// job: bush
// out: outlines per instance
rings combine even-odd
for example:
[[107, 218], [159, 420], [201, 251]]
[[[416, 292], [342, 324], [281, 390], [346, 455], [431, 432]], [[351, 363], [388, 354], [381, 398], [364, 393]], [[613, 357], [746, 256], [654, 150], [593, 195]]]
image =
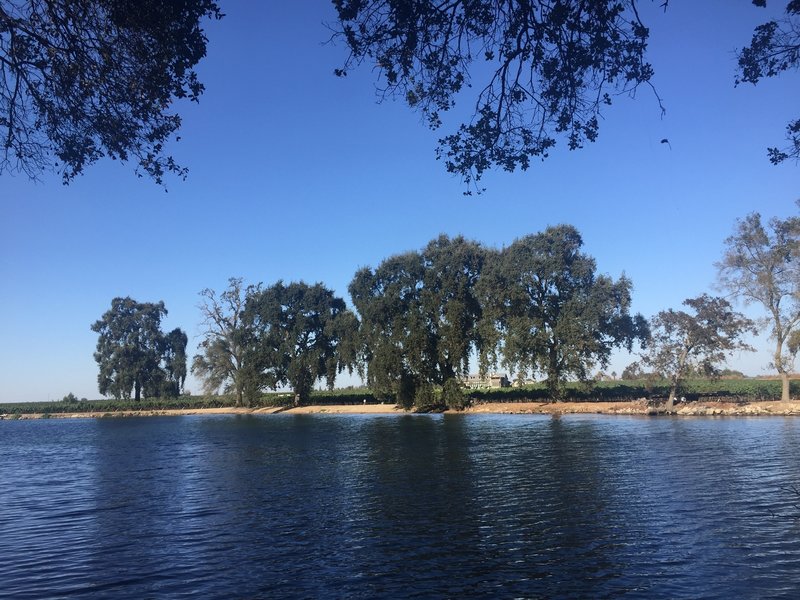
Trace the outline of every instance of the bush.
[[442, 401], [448, 409], [457, 410], [463, 410], [469, 406], [470, 404], [469, 398], [465, 395], [459, 382], [455, 379], [448, 379], [445, 383], [442, 389]]
[[414, 405], [417, 411], [424, 412], [435, 410], [441, 407], [435, 390], [433, 386], [429, 384], [421, 384], [417, 389], [414, 398]]

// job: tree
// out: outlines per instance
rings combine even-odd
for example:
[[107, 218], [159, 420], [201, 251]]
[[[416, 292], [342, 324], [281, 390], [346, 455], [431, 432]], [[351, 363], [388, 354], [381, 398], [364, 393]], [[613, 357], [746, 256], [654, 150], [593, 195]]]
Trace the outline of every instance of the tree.
[[[750, 45], [742, 49], [737, 55], [738, 65], [737, 84], [747, 82], [755, 85], [762, 77], [775, 77], [790, 69], [796, 70], [800, 69], [800, 0], [793, 0], [787, 3], [785, 18], [778, 20], [773, 20], [756, 27]], [[789, 122], [786, 128], [788, 145], [782, 149], [774, 147], [768, 149], [769, 159], [774, 165], [789, 159], [800, 160], [800, 118]], [[753, 4], [762, 7], [766, 6], [766, 0], [753, 0]]]
[[480, 357], [483, 372], [502, 358], [503, 364], [523, 379], [529, 374], [544, 374], [552, 398], [560, 398], [565, 378], [572, 376], [586, 382], [595, 364], [606, 368], [612, 348], [623, 346], [630, 351], [634, 342], [647, 338], [647, 324], [641, 315], [629, 316], [631, 283], [625, 276], [616, 281], [605, 275], [595, 275], [595, 260], [580, 251], [583, 243], [579, 232], [570, 225], [560, 225], [517, 240], [489, 263], [479, 284], [483, 308], [481, 335], [485, 342]]
[[257, 395], [258, 389], [253, 372], [248, 371], [245, 358], [247, 348], [253, 344], [253, 335], [244, 324], [243, 317], [247, 299], [260, 291], [260, 286], [244, 286], [242, 278], [230, 278], [228, 288], [218, 295], [212, 289], [204, 289], [199, 293], [203, 299], [199, 307], [203, 318], [203, 339], [200, 344], [202, 352], [194, 356], [191, 371], [202, 379], [205, 393], [212, 394], [216, 393], [222, 388], [225, 393], [234, 393], [237, 407], [247, 403]]
[[666, 409], [671, 411], [676, 396], [687, 375], [692, 371], [701, 373], [707, 377], [718, 377], [720, 372], [718, 367], [731, 352], [742, 350], [754, 350], [741, 338], [749, 333], [755, 333], [754, 323], [743, 315], [733, 310], [729, 302], [723, 298], [704, 295], [686, 300], [682, 303], [691, 309], [692, 313], [670, 309], [658, 313], [651, 321], [651, 337], [648, 349], [642, 358], [644, 364], [665, 375], [671, 383]]
[[296, 405], [307, 401], [316, 381], [324, 378], [329, 388], [333, 387], [337, 374], [346, 368], [352, 370], [355, 358], [349, 351], [356, 346], [348, 337], [356, 336], [358, 325], [354, 314], [347, 309], [344, 301], [320, 283], [309, 285], [303, 282], [293, 282], [287, 285], [280, 281], [272, 286], [248, 296], [243, 317], [246, 326], [253, 332], [254, 344], [247, 350], [246, 361], [252, 361], [260, 385], [275, 389], [280, 385], [289, 385], [294, 392]]
[[[654, 70], [646, 58], [650, 31], [640, 18], [637, 0], [560, 0], [555, 2], [544, 0], [333, 0], [339, 21], [333, 38], [344, 40], [350, 54], [337, 74], [341, 76], [364, 61], [375, 67], [382, 77], [380, 98], [402, 97], [412, 109], [420, 111], [430, 128], [437, 129], [442, 125], [442, 114], [455, 106], [457, 97], [473, 102], [470, 120], [440, 139], [436, 156], [444, 161], [448, 171], [460, 175], [468, 184], [479, 181], [485, 170], [497, 166], [506, 170], [527, 169], [533, 157], [544, 159], [562, 137], [571, 151], [597, 139], [602, 110], [619, 94], [632, 95], [640, 85], [651, 86]], [[792, 0], [787, 3], [786, 18], [757, 27], [751, 45], [739, 54], [739, 82], [752, 82], [800, 66], [800, 0]], [[788, 125], [789, 149], [769, 151], [772, 162], [798, 157], [800, 146], [800, 120]], [[752, 0], [756, 6], [766, 6], [766, 0]], [[658, 0], [665, 10], [670, 0]], [[466, 93], [474, 85], [478, 95]], [[664, 111], [660, 98], [655, 94], [663, 115]]]
[[410, 252], [392, 257], [382, 262], [375, 270], [364, 268], [358, 271], [349, 287], [353, 303], [361, 318], [361, 334], [367, 371], [367, 382], [376, 393], [394, 396], [402, 406], [409, 407], [419, 395], [420, 402], [431, 397], [433, 386], [444, 386], [455, 404], [462, 404], [451, 382], [468, 372], [470, 354], [480, 343], [477, 334], [477, 325], [482, 309], [474, 290], [487, 253], [478, 243], [467, 240], [460, 236], [452, 239], [443, 234], [427, 244], [421, 252]]
[[0, 173], [20, 171], [33, 178], [54, 167], [60, 169], [65, 184], [104, 155], [124, 162], [132, 158], [138, 162], [137, 174], [145, 173], [160, 184], [168, 171], [185, 177], [186, 170], [164, 153], [164, 146], [180, 128], [181, 118], [169, 110], [177, 99], [197, 100], [204, 90], [193, 68], [206, 53], [206, 38], [199, 24], [204, 17], [222, 17], [215, 0], [141, 0], [134, 2], [115, 0], [22, 0], [0, 0], [0, 135], [2, 139]]
[[180, 328], [176, 328], [164, 336], [162, 344], [163, 370], [165, 377], [162, 387], [164, 395], [175, 398], [181, 394], [187, 374], [187, 358], [186, 349], [188, 342], [188, 337]]
[[95, 357], [100, 369], [98, 377], [99, 392], [103, 395], [111, 395], [119, 399], [129, 399], [133, 389], [135, 401], [143, 396], [179, 395], [186, 377], [186, 353], [187, 335], [178, 328], [165, 335], [160, 331], [161, 319], [168, 314], [163, 303], [139, 303], [130, 298], [113, 298], [111, 308], [90, 328], [99, 335]]
[[768, 314], [764, 322], [770, 329], [770, 335], [775, 344], [771, 366], [779, 373], [782, 383], [782, 400], [789, 401], [789, 377], [798, 347], [798, 326], [800, 322], [800, 217], [790, 217], [783, 220], [774, 218], [769, 223], [769, 228], [763, 226], [760, 213], [752, 213], [745, 218], [737, 221], [734, 234], [726, 239], [723, 258], [717, 265], [720, 286], [748, 304], [761, 304]]

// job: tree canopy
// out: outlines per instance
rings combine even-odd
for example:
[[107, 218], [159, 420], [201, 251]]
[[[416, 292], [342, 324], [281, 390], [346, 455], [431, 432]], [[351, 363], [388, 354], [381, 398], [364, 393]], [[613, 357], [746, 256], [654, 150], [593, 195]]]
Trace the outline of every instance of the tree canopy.
[[692, 313], [670, 309], [658, 313], [651, 321], [651, 338], [648, 344], [648, 351], [643, 356], [643, 363], [670, 380], [671, 386], [666, 409], [671, 409], [676, 395], [689, 371], [701, 372], [705, 377], [716, 377], [719, 373], [719, 366], [730, 353], [739, 350], [753, 350], [742, 338], [749, 333], [755, 333], [754, 323], [743, 315], [733, 310], [729, 302], [723, 298], [704, 295], [695, 298], [687, 299], [683, 303]]
[[616, 281], [606, 275], [597, 275], [595, 260], [580, 250], [583, 244], [579, 231], [569, 225], [559, 225], [517, 240], [490, 261], [479, 284], [483, 308], [481, 330], [484, 342], [480, 358], [483, 370], [499, 360], [522, 379], [529, 375], [544, 374], [552, 397], [559, 397], [563, 383], [569, 375], [585, 381], [594, 365], [606, 367], [613, 348], [622, 346], [630, 351], [634, 342], [647, 338], [647, 324], [641, 315], [629, 316], [632, 283], [624, 276]]
[[[602, 106], [611, 104], [613, 95], [630, 92], [651, 80], [654, 71], [645, 58], [649, 33], [638, 14], [635, 1], [603, 0], [588, 3], [576, 0], [554, 2], [402, 0], [334, 0], [340, 22], [339, 33], [351, 52], [340, 75], [364, 60], [377, 66], [384, 78], [383, 96], [401, 96], [410, 107], [421, 112], [432, 129], [440, 127], [442, 113], [454, 107], [457, 96], [473, 84], [479, 91], [474, 99], [474, 118], [439, 140], [437, 155], [444, 160], [448, 170], [470, 182], [479, 180], [484, 171], [496, 165], [508, 171], [527, 169], [533, 157], [545, 157], [561, 136], [572, 150], [597, 137]], [[489, 76], [472, 76], [483, 68], [473, 62], [488, 65]]]
[[[755, 84], [764, 77], [775, 77], [788, 70], [800, 70], [800, 0], [790, 0], [787, 5], [785, 15], [782, 19], [769, 21], [756, 28], [750, 44], [738, 53], [738, 69], [737, 84], [746, 82]], [[800, 160], [800, 118], [788, 122], [786, 129], [787, 146], [783, 148], [773, 147], [768, 149], [769, 159], [774, 165], [789, 159]], [[764, 7], [767, 0], [753, 0], [753, 4]]]
[[323, 378], [331, 389], [338, 373], [347, 368], [351, 370], [356, 360], [351, 350], [356, 347], [351, 338], [359, 330], [354, 314], [347, 309], [344, 301], [320, 283], [309, 285], [303, 282], [293, 282], [286, 285], [280, 280], [276, 284], [248, 295], [243, 318], [245, 324], [254, 337], [253, 345], [248, 348], [245, 360], [251, 364], [261, 386], [275, 389], [280, 385], [290, 385], [295, 395], [295, 403], [306, 403], [316, 381]]
[[478, 243], [466, 240], [461, 236], [451, 239], [444, 234], [431, 241], [421, 252], [409, 252], [386, 259], [375, 269], [361, 268], [348, 286], [353, 303], [361, 318], [361, 337], [368, 384], [380, 394], [395, 396], [403, 406], [410, 406], [414, 401], [429, 402], [431, 385], [453, 387], [450, 381], [468, 372], [470, 355], [479, 343], [477, 336], [477, 323], [481, 313], [481, 306], [475, 294], [475, 287], [484, 263], [486, 252]]
[[[548, 1], [452, 0], [333, 0], [339, 20], [336, 36], [345, 42], [350, 52], [339, 75], [366, 61], [382, 75], [380, 97], [400, 97], [413, 109], [420, 112], [432, 130], [442, 126], [442, 114], [456, 106], [456, 99], [472, 102], [472, 118], [438, 140], [437, 157], [444, 160], [447, 170], [462, 177], [468, 183], [477, 182], [486, 170], [496, 166], [506, 170], [527, 169], [533, 158], [545, 158], [560, 138], [573, 150], [597, 139], [603, 109], [621, 94], [630, 94], [643, 85], [650, 86], [655, 71], [646, 58], [650, 31], [640, 17], [637, 0], [570, 0]], [[800, 0], [790, 0], [784, 18], [757, 27], [750, 45], [739, 53], [739, 74], [735, 82], [752, 82], [800, 67]], [[773, 163], [797, 156], [800, 148], [800, 121], [792, 121], [788, 127], [789, 148], [768, 150]], [[765, 0], [752, 0], [756, 6], [766, 6]], [[667, 10], [669, 0], [660, 3]]]
[[765, 228], [759, 213], [752, 213], [737, 222], [734, 234], [725, 240], [725, 250], [722, 260], [717, 263], [719, 283], [721, 287], [748, 304], [759, 304], [766, 310], [771, 337], [775, 344], [771, 366], [778, 372], [782, 380], [782, 400], [789, 401], [789, 377], [799, 345], [797, 333], [800, 328], [800, 217], [790, 217], [786, 219], [773, 218]]
[[143, 397], [176, 396], [180, 394], [186, 377], [186, 349], [188, 338], [182, 330], [175, 329], [165, 335], [161, 330], [161, 319], [168, 313], [163, 303], [138, 303], [129, 297], [123, 298], [113, 298], [110, 310], [91, 326], [91, 330], [99, 334], [96, 351], [94, 355], [100, 370], [98, 377], [99, 393], [121, 399], [130, 399], [132, 390], [135, 401]]
[[[381, 97], [400, 97], [434, 129], [441, 127], [443, 115], [461, 101], [471, 102], [471, 117], [440, 138], [437, 153], [449, 171], [474, 184], [488, 168], [527, 169], [533, 159], [544, 159], [560, 139], [572, 150], [597, 139], [602, 112], [618, 95], [630, 95], [643, 85], [650, 87], [655, 72], [647, 58], [649, 31], [638, 10], [641, 0], [512, 0], [332, 0], [338, 19], [334, 34], [350, 50], [339, 76], [367, 61], [382, 74]], [[198, 100], [204, 89], [194, 69], [206, 52], [203, 19], [223, 17], [216, 0], [141, 0], [133, 3], [120, 0], [0, 0], [0, 173], [21, 171], [35, 178], [48, 169], [57, 169], [66, 183], [103, 156], [137, 163], [136, 171], [162, 183], [166, 173], [187, 174], [164, 149], [177, 135], [182, 119], [172, 108], [178, 99]], [[788, 0], [784, 17], [757, 26], [749, 44], [738, 53], [737, 83], [754, 83], [800, 67], [800, 0]], [[786, 125], [788, 146], [767, 149], [772, 163], [800, 158], [800, 122], [799, 118]], [[766, 0], [751, 0], [755, 6], [766, 6]], [[669, 1], [652, 0], [667, 9]]]
[[0, 0], [0, 173], [20, 171], [36, 179], [43, 171], [57, 168], [66, 183], [104, 155], [121, 161], [136, 160], [138, 171], [161, 183], [167, 171], [183, 176], [186, 171], [164, 152], [165, 143], [174, 137], [180, 126], [180, 116], [171, 110], [175, 100], [185, 98], [196, 101], [204, 90], [193, 68], [206, 53], [206, 39], [199, 23], [205, 18], [222, 16], [214, 0], [139, 0], [132, 2], [121, 0]]

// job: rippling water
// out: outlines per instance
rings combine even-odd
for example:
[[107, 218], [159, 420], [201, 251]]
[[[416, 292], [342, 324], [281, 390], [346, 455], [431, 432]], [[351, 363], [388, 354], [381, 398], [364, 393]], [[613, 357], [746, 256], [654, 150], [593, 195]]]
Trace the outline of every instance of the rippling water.
[[276, 415], [22, 421], [0, 422], [0, 597], [26, 598], [267, 597], [717, 597], [797, 597], [800, 584], [800, 499], [800, 420], [777, 418], [741, 419], [651, 419], [618, 417], [458, 416], [304, 416]]

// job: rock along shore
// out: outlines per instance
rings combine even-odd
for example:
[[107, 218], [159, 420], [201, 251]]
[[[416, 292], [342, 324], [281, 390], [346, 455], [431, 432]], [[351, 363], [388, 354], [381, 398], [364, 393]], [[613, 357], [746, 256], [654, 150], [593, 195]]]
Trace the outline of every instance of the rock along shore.
[[[687, 416], [785, 416], [800, 415], [800, 401], [764, 401], [737, 403], [700, 401], [676, 404], [672, 411], [667, 413], [660, 407], [655, 406], [644, 399], [630, 402], [564, 402], [550, 403], [534, 402], [478, 403], [458, 414], [537, 414], [556, 415], [579, 414], [632, 415], [657, 416], [662, 415]], [[238, 408], [234, 407], [197, 409], [185, 409], [102, 412], [70, 412], [45, 414], [37, 413], [14, 415], [0, 415], [0, 419], [81, 418], [120, 417], [173, 416], [213, 414], [273, 414], [277, 413], [294, 414], [411, 414], [390, 404], [357, 405], [306, 406], [291, 408]]]

